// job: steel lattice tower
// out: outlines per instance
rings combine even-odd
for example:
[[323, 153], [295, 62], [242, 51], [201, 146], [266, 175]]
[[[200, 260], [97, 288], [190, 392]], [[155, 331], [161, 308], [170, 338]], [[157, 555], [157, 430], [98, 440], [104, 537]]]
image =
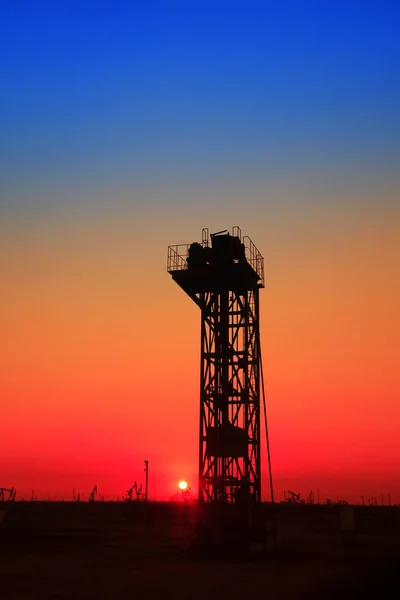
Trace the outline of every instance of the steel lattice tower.
[[202, 242], [168, 247], [168, 271], [174, 280], [201, 309], [200, 426], [199, 473], [199, 502], [222, 502], [246, 504], [261, 501], [260, 420], [260, 369], [259, 290], [264, 286], [263, 257], [248, 237], [242, 239], [240, 228], [234, 227], [231, 234], [225, 231], [209, 235], [207, 229], [203, 229]]

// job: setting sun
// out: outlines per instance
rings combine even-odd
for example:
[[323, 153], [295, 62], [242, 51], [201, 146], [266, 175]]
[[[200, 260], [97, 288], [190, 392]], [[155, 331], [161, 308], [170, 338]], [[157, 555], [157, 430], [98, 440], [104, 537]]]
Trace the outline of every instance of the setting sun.
[[178, 486], [182, 491], [187, 489], [188, 485], [187, 482], [182, 480], [182, 481], [179, 482]]

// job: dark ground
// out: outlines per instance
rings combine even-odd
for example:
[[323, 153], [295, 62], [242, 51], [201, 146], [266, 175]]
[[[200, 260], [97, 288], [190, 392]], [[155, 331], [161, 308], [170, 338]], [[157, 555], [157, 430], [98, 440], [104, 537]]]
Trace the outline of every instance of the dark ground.
[[196, 553], [192, 548], [197, 508], [189, 505], [120, 503], [8, 503], [6, 516], [0, 524], [0, 598], [29, 600], [70, 599], [100, 600], [125, 597], [135, 599], [223, 599], [316, 599], [373, 597], [378, 598], [400, 598], [400, 507], [356, 507], [356, 532], [343, 534], [339, 527], [339, 506], [278, 505], [264, 507], [268, 521], [277, 526], [279, 547], [265, 554], [255, 553], [251, 559], [214, 557]]

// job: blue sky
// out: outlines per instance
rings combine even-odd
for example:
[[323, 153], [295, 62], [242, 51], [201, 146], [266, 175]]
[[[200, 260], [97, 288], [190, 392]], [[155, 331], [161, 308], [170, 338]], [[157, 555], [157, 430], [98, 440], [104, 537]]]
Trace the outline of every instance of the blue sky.
[[0, 40], [2, 54], [0, 104], [0, 186], [2, 215], [38, 209], [46, 196], [47, 208], [83, 202], [96, 203], [97, 191], [123, 189], [127, 195], [161, 187], [199, 190], [209, 182], [229, 189], [239, 185], [284, 185], [301, 180], [334, 189], [339, 180], [361, 190], [364, 185], [389, 194], [399, 190], [400, 122], [400, 77], [399, 6], [397, 2], [99, 2], [2, 2]]

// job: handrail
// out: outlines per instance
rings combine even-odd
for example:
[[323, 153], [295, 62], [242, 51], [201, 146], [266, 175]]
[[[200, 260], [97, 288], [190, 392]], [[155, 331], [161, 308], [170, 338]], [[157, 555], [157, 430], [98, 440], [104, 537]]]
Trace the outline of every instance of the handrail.
[[182, 244], [178, 245], [170, 246], [168, 248], [167, 271], [185, 270], [188, 268], [187, 260], [189, 252], [189, 244]]

